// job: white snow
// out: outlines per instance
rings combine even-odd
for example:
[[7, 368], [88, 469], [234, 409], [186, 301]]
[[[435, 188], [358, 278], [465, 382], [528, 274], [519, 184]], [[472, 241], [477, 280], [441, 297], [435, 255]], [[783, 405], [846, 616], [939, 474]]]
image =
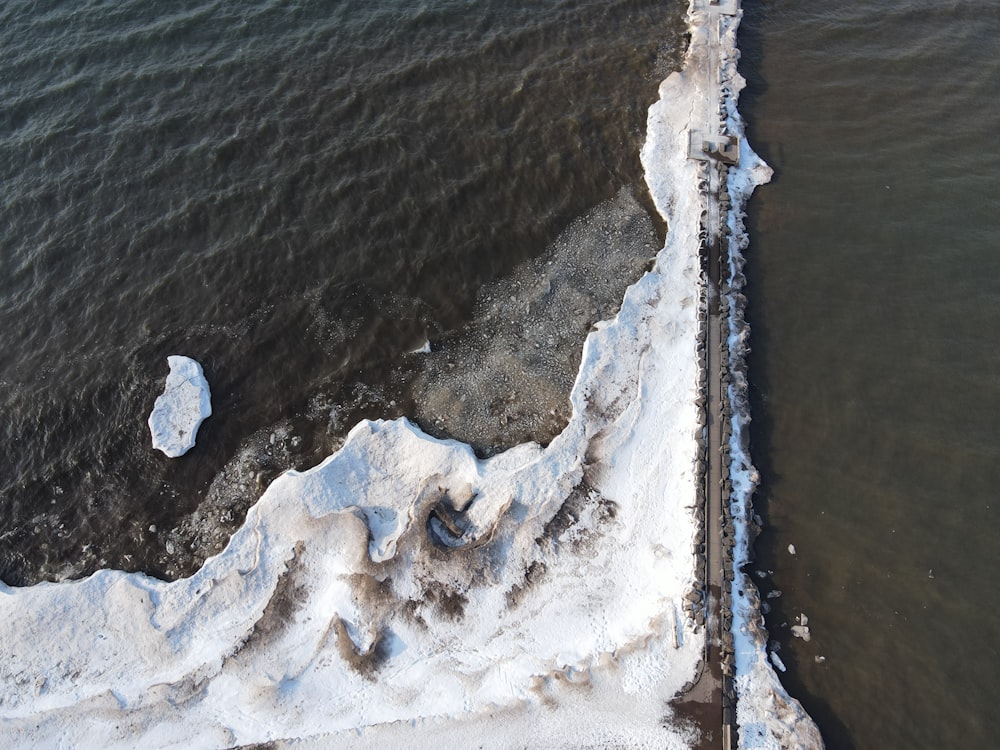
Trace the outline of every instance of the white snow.
[[[597, 326], [585, 342], [568, 427], [545, 450], [531, 443], [482, 461], [466, 445], [431, 438], [405, 420], [358, 423], [339, 451], [308, 472], [287, 472], [270, 485], [226, 547], [190, 578], [168, 583], [105, 569], [84, 580], [16, 589], [0, 585], [0, 744], [14, 746], [215, 748], [288, 739], [303, 747], [483, 746], [682, 748], [691, 746], [690, 731], [666, 723], [667, 703], [697, 672], [705, 637], [684, 614], [683, 601], [694, 580], [697, 359], [700, 194], [695, 163], [687, 159], [689, 120], [708, 83], [691, 70], [668, 77], [650, 111], [642, 158], [652, 196], [670, 228], [653, 270], [628, 289], [618, 316]], [[786, 739], [798, 740], [808, 718], [784, 692], [767, 663], [756, 596], [737, 559], [734, 592], [741, 747], [778, 747]], [[744, 144], [742, 169], [729, 174], [735, 206], [764, 178], [767, 169]], [[734, 450], [734, 491], [748, 493], [756, 479], [748, 458]], [[735, 19], [726, 36], [730, 81], [735, 79]], [[704, 35], [694, 34], [691, 54], [703, 53]], [[746, 555], [746, 525], [737, 552]], [[757, 729], [779, 739], [755, 740]]]
[[172, 355], [167, 358], [170, 370], [166, 380], [164, 391], [156, 400], [148, 421], [154, 449], [160, 450], [169, 457], [180, 457], [194, 446], [199, 426], [212, 413], [210, 389], [200, 364], [195, 360], [185, 356]]

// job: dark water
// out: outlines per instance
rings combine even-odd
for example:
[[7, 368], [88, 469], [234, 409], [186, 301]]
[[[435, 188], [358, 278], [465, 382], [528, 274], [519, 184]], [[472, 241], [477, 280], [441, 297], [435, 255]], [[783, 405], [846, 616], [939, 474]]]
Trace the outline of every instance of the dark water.
[[[284, 467], [313, 465], [359, 417], [393, 416], [405, 412], [405, 351], [456, 333], [468, 322], [479, 286], [540, 255], [576, 219], [641, 180], [638, 152], [658, 82], [679, 61], [684, 3], [643, 0], [277, 2], [31, 2], [12, 0], [0, 8], [0, 352], [0, 578], [15, 584], [83, 574], [104, 566], [177, 576], [217, 548], [268, 479]], [[173, 462], [152, 451], [145, 421], [166, 374], [165, 356], [178, 353], [201, 360], [212, 387], [214, 415], [202, 426], [195, 451]]]
[[[757, 192], [751, 204], [753, 241], [747, 268], [753, 341], [751, 376], [756, 392], [753, 453], [766, 481], [760, 493], [767, 529], [758, 546], [762, 568], [774, 571], [769, 583], [784, 592], [767, 622], [789, 672], [784, 681], [816, 718], [830, 748], [995, 748], [994, 717], [1000, 697], [1000, 581], [997, 574], [1000, 470], [1000, 159], [1000, 2], [899, 2], [748, 0], [741, 34], [742, 70], [751, 83], [743, 102], [755, 146], [776, 170], [774, 182]], [[792, 639], [787, 628], [801, 612], [808, 616], [812, 640]]]

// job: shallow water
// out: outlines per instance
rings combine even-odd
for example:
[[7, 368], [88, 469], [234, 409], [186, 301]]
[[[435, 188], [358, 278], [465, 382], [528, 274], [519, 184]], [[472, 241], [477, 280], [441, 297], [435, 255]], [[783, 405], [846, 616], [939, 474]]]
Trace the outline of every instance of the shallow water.
[[[642, 179], [638, 153], [657, 83], [680, 59], [683, 2], [428, 2], [196, 2], [161, 6], [137, 2], [10, 2], [0, 12], [0, 163], [4, 212], [0, 246], [0, 577], [12, 584], [75, 576], [106, 566], [178, 576], [218, 547], [266, 482], [284, 467], [313, 465], [326, 455], [360, 417], [395, 416], [405, 408], [406, 352], [466, 326], [480, 286], [541, 255], [573, 221]], [[151, 450], [145, 421], [175, 352], [201, 360], [212, 386], [213, 411], [192, 454], [171, 462]]]
[[[774, 181], [756, 193], [751, 204], [752, 245], [747, 267], [753, 346], [750, 377], [756, 394], [752, 452], [765, 480], [758, 500], [767, 526], [757, 546], [766, 586], [782, 590], [767, 623], [789, 670], [784, 681], [817, 720], [830, 748], [983, 748], [995, 746], [989, 719], [1000, 697], [997, 561], [997, 487], [1000, 482], [1000, 354], [995, 337], [1000, 324], [1000, 151], [996, 146], [996, 124], [1000, 119], [1000, 2], [808, 3], [789, 0], [747, 3], [741, 34], [742, 69], [750, 84], [742, 102], [754, 146], [777, 171]], [[805, 612], [813, 636], [808, 643], [792, 637], [788, 627]]]

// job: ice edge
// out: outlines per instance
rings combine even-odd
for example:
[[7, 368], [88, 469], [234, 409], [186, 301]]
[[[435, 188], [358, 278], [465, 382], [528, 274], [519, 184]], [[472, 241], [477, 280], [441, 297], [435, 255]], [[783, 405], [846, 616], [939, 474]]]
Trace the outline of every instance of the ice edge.
[[749, 425], [751, 420], [747, 374], [750, 328], [745, 319], [746, 298], [743, 292], [746, 281], [743, 270], [750, 241], [745, 225], [746, 204], [755, 188], [769, 181], [773, 170], [752, 150], [745, 136], [744, 122], [737, 108], [739, 95], [747, 83], [738, 71], [737, 30], [742, 17], [742, 7], [722, 29], [720, 61], [723, 99], [728, 133], [740, 136], [739, 164], [728, 170], [726, 188], [732, 204], [726, 218], [726, 245], [728, 252], [728, 276], [721, 291], [723, 310], [728, 309], [728, 333], [725, 337], [730, 381], [725, 391], [732, 410], [732, 430], [729, 438], [731, 491], [728, 505], [735, 529], [732, 568], [731, 596], [737, 702], [738, 746], [746, 750], [819, 749], [825, 747], [817, 727], [798, 701], [787, 693], [771, 664], [767, 652], [767, 636], [761, 611], [759, 593], [746, 571], [751, 559], [755, 529], [752, 500], [760, 478], [749, 454]]

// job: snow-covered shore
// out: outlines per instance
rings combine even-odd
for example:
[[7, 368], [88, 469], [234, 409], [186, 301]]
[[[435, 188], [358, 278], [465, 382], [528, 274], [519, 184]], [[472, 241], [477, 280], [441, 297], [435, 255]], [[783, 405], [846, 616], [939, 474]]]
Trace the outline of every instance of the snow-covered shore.
[[[0, 740], [11, 746], [214, 748], [284, 739], [320, 746], [429, 745], [445, 739], [487, 747], [600, 745], [681, 748], [691, 745], [690, 730], [671, 724], [668, 702], [696, 677], [705, 635], [685, 614], [684, 597], [695, 583], [697, 406], [700, 269], [698, 236], [704, 204], [695, 163], [687, 157], [690, 119], [708, 89], [702, 69], [690, 68], [665, 80], [649, 115], [643, 158], [649, 187], [670, 231], [653, 270], [628, 289], [618, 316], [597, 326], [585, 343], [568, 426], [545, 450], [531, 443], [481, 461], [464, 444], [430, 438], [406, 420], [361, 423], [352, 430], [342, 449], [311, 471], [286, 473], [270, 485], [226, 548], [190, 578], [168, 583], [133, 574], [104, 570], [84, 580], [19, 589], [0, 586], [0, 718]], [[766, 720], [768, 731], [783, 731], [772, 701], [788, 700], [750, 637], [738, 655], [741, 679], [766, 685], [769, 704], [755, 713], [752, 688], [740, 688], [740, 724]], [[702, 17], [692, 14], [692, 55], [703, 53]], [[732, 627], [756, 623], [752, 598]], [[725, 53], [735, 62], [735, 38], [727, 35]], [[762, 173], [747, 171], [745, 196]], [[744, 147], [748, 168], [756, 158]]]

